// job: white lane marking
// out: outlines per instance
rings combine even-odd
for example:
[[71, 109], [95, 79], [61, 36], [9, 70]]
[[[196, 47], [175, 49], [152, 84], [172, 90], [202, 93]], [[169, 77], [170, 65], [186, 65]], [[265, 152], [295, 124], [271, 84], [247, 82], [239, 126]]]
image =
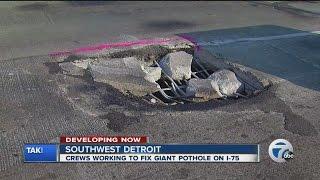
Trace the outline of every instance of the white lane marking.
[[209, 42], [202, 41], [198, 42], [197, 45], [204, 46], [215, 46], [228, 44], [240, 42], [244, 42], [261, 41], [271, 40], [280, 39], [285, 39], [297, 37], [308, 36], [318, 34], [319, 36], [320, 32], [320, 31], [313, 31], [311, 32], [295, 33], [282, 35], [274, 36], [268, 36], [253, 38], [247, 38], [231, 39], [221, 40], [207, 41]]

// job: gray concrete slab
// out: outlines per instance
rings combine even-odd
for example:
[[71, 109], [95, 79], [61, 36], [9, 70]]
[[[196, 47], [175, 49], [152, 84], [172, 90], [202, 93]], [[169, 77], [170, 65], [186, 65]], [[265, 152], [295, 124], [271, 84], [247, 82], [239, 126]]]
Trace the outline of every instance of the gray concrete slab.
[[200, 48], [206, 49], [214, 54], [220, 55], [227, 58], [230, 61], [245, 65], [264, 72], [270, 74], [274, 75], [287, 80], [301, 86], [320, 91], [320, 76], [314, 76], [320, 73], [320, 35], [315, 33], [311, 33], [289, 28], [269, 25], [264, 25], [262, 26], [258, 26], [216, 30], [181, 34], [181, 36], [191, 38], [195, 43], [202, 44], [207, 44]]

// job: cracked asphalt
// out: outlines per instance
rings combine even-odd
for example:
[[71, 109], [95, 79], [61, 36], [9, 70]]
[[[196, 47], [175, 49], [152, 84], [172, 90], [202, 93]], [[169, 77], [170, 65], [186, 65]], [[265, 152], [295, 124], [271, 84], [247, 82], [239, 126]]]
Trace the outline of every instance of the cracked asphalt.
[[[1, 44], [0, 49], [1, 58], [0, 65], [0, 179], [320, 179], [320, 155], [319, 131], [320, 101], [319, 82], [317, 65], [320, 59], [317, 35], [296, 41], [292, 39], [275, 45], [289, 49], [288, 53], [299, 52], [296, 56], [303, 54], [304, 62], [292, 65], [290, 60], [291, 56], [267, 56], [277, 58], [267, 65], [261, 62], [268, 62], [266, 57], [259, 62], [258, 56], [274, 53], [268, 49], [257, 51], [261, 47], [251, 41], [253, 49], [247, 51], [243, 42], [230, 46], [219, 47], [219, 54], [230, 57], [242, 57], [238, 61], [284, 79], [258, 96], [247, 99], [220, 101], [211, 101], [203, 103], [171, 106], [150, 105], [138, 98], [124, 95], [107, 85], [93, 83], [89, 80], [62, 75], [55, 66], [56, 59], [47, 56], [48, 52], [95, 43], [149, 37], [216, 30], [214, 34], [199, 34], [200, 38], [211, 37], [222, 39], [237, 38], [248, 31], [237, 31], [237, 27], [271, 25], [309, 32], [319, 30], [319, 18], [308, 17], [245, 2], [152, 2], [109, 2], [91, 3], [63, 2], [35, 4], [25, 4], [2, 2], [0, 21], [3, 28], [0, 33]], [[58, 142], [60, 134], [79, 135], [95, 134], [118, 135], [148, 135], [152, 143], [259, 143], [261, 147], [261, 163], [180, 163], [176, 164], [160, 163], [95, 163], [27, 164], [23, 163], [22, 147], [24, 143], [39, 143]], [[273, 162], [267, 152], [269, 144], [277, 138], [287, 139], [293, 146], [295, 156], [293, 160], [283, 164]], [[301, 83], [290, 77], [303, 76], [310, 66], [315, 76], [307, 76], [310, 83]], [[288, 67], [285, 74], [277, 74], [278, 68], [271, 65], [280, 61]], [[297, 74], [289, 70], [291, 67], [297, 69], [301, 66], [307, 68]], [[226, 28], [233, 29], [231, 35], [220, 31]], [[300, 44], [295, 46], [295, 43], [307, 43], [307, 45]], [[257, 59], [258, 66], [252, 59]], [[298, 51], [291, 47], [298, 47]]]

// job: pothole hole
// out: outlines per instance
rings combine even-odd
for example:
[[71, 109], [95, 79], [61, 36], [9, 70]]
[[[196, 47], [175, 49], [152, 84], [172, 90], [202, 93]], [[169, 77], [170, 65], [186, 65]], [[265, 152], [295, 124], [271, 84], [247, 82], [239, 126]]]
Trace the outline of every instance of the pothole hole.
[[67, 60], [58, 64], [62, 69], [64, 74], [71, 75], [78, 75], [100, 83], [107, 83], [123, 93], [137, 96], [151, 104], [158, 104], [171, 105], [202, 102], [214, 99], [222, 100], [254, 97], [260, 92], [266, 89], [267, 86], [261, 82], [261, 78], [255, 77], [254, 73], [244, 70], [235, 66], [217, 66], [210, 61], [197, 56], [194, 51], [194, 47], [175, 48], [171, 48], [160, 46], [148, 46], [143, 48], [131, 49], [102, 56], [96, 57], [78, 58], [65, 58]]

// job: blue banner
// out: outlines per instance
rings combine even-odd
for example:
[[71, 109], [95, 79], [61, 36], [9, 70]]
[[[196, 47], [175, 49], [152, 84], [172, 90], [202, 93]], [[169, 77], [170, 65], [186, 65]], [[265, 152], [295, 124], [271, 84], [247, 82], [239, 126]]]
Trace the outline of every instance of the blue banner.
[[54, 144], [25, 144], [24, 149], [24, 162], [57, 162], [57, 157], [58, 145]]
[[258, 145], [224, 145], [220, 144], [200, 145], [157, 145], [153, 144], [143, 145], [76, 145], [60, 145], [60, 154], [258, 154]]

